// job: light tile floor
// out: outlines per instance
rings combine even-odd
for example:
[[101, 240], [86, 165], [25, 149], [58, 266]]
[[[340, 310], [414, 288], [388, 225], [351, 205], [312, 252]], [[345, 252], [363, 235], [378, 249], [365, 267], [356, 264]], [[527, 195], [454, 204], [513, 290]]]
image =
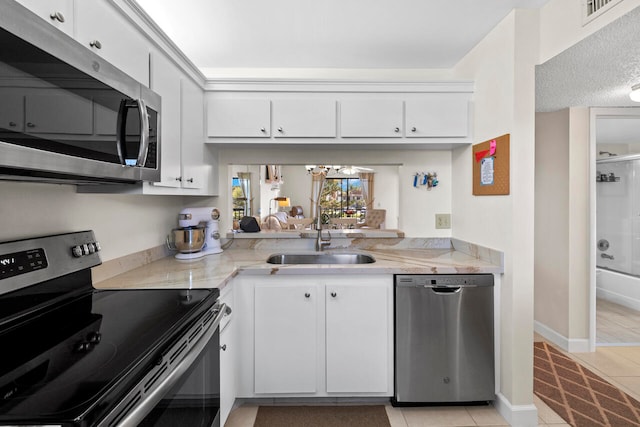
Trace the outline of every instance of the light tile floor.
[[597, 299], [596, 304], [596, 342], [600, 345], [619, 345], [623, 344], [628, 345], [640, 345], [640, 312], [603, 299]]

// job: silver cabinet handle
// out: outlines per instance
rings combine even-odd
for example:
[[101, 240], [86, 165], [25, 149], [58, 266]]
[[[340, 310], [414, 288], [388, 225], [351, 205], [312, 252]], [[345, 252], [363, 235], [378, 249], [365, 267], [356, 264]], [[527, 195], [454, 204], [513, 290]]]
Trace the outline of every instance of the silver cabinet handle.
[[394, 130], [394, 132], [399, 133], [400, 132], [400, 128], [398, 127], [397, 126]]
[[182, 177], [176, 177], [175, 179], [176, 181], [181, 182], [182, 181]]
[[263, 127], [261, 129], [260, 127], [260, 131], [263, 133], [266, 133], [266, 129]]
[[224, 344], [220, 346], [220, 348], [222, 351], [226, 351], [227, 347], [227, 346], [228, 345]]
[[337, 297], [337, 293], [335, 292], [331, 292], [330, 296], [331, 294], [331, 298], [332, 296], [333, 298]]
[[282, 133], [283, 132], [283, 128], [281, 127], [279, 127], [278, 130], [278, 132]]
[[98, 40], [94, 40], [89, 43], [90, 46], [95, 48], [97, 49], [101, 49], [102, 47], [101, 42]]
[[310, 296], [310, 292], [309, 294], [308, 292], [304, 294], [305, 298], [310, 298], [311, 294]]
[[12, 121], [10, 121], [9, 124], [10, 127], [14, 127], [17, 126], [17, 123]]
[[62, 23], [66, 21], [65, 20], [64, 15], [60, 12], [54, 12], [50, 14], [50, 18], [53, 20], [56, 20]]
[[414, 132], [418, 131], [417, 130], [417, 128], [416, 127], [412, 127], [411, 131]]
[[194, 178], [191, 178], [187, 179], [187, 182], [192, 183], [194, 182]]
[[36, 125], [34, 123], [30, 122], [28, 122], [27, 125], [27, 127], [34, 128]]

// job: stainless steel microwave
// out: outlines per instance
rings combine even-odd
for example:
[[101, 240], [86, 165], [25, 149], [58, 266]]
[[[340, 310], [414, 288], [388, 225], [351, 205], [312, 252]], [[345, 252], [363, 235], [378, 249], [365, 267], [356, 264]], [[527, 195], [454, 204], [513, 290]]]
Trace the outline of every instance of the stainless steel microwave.
[[14, 1], [3, 2], [0, 18], [0, 179], [72, 183], [79, 184], [108, 183], [131, 183], [160, 180], [160, 97], [149, 89]]

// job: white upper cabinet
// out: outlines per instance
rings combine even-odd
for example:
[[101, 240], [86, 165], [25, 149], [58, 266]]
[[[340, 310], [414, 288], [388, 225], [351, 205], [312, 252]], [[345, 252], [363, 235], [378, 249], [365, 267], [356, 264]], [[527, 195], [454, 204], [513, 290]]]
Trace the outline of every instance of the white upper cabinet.
[[465, 93], [430, 93], [418, 99], [405, 100], [405, 128], [407, 137], [429, 137], [462, 138], [467, 137], [469, 133], [469, 95]]
[[274, 131], [273, 133], [274, 137], [298, 137], [302, 138], [313, 137], [326, 137], [333, 138], [337, 136], [336, 119], [336, 101], [331, 99], [278, 99], [272, 101], [273, 112], [272, 114]]
[[75, 38], [81, 43], [144, 85], [149, 86], [149, 44], [144, 35], [137, 30], [116, 8], [106, 1], [75, 1], [75, 8], [76, 31]]
[[246, 137], [250, 138], [261, 137], [269, 137], [271, 134], [271, 102], [267, 99], [220, 99], [209, 95], [207, 102], [207, 135], [210, 137]]
[[24, 94], [19, 90], [7, 88], [0, 88], [0, 98], [4, 100], [0, 105], [0, 128], [2, 128], [18, 132], [22, 132], [24, 129]]
[[153, 185], [167, 187], [180, 187], [182, 174], [181, 163], [181, 71], [166, 57], [162, 54], [153, 52], [151, 59], [151, 83], [150, 88], [161, 96], [161, 181]]
[[207, 158], [204, 145], [204, 91], [190, 79], [184, 78], [181, 83], [182, 86], [181, 93], [182, 122], [181, 129], [182, 181], [182, 187], [184, 188], [205, 190], [204, 193], [210, 193], [206, 189], [212, 178], [212, 165], [208, 164], [205, 160]]
[[[26, 132], [32, 134], [44, 134], [93, 135], [93, 126], [92, 101], [84, 97], [53, 89], [42, 89], [26, 95], [25, 112]], [[58, 112], [55, 116], [51, 115], [51, 111]]]
[[17, 2], [22, 4], [36, 14], [68, 35], [73, 37], [74, 23], [74, 0], [49, 0], [45, 1], [41, 0], [17, 0]]
[[397, 138], [402, 137], [403, 121], [403, 103], [402, 99], [388, 99], [363, 98], [359, 99], [347, 99], [341, 101], [341, 137], [370, 137]]

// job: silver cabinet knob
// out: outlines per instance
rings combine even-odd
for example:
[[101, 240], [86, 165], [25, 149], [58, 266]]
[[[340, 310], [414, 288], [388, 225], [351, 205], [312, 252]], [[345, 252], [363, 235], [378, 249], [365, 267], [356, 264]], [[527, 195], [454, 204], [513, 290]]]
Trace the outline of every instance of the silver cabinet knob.
[[49, 15], [52, 20], [56, 20], [62, 23], [66, 21], [65, 20], [64, 15], [60, 12], [53, 12]]
[[191, 178], [187, 179], [187, 182], [192, 183], [194, 182], [194, 178]]
[[29, 122], [27, 123], [27, 127], [32, 128], [33, 128], [37, 125], [33, 124], [35, 123]]
[[417, 130], [417, 128], [416, 127], [412, 127], [411, 132], [416, 132]]
[[176, 177], [175, 179], [176, 181], [181, 182], [182, 181], [182, 177]]
[[398, 127], [397, 126], [394, 130], [394, 132], [399, 133], [400, 132], [400, 128]]
[[95, 48], [97, 49], [101, 49], [102, 47], [101, 42], [98, 40], [94, 40], [89, 43], [90, 46]]
[[12, 121], [10, 121], [9, 124], [10, 127], [14, 127], [17, 126], [17, 123]]
[[266, 129], [263, 127], [261, 129], [260, 127], [260, 131], [263, 133], [266, 133]]
[[331, 292], [330, 296], [331, 294], [331, 298], [332, 296], [333, 298], [337, 297], [337, 293], [335, 292]]
[[304, 297], [305, 295], [305, 298], [310, 298], [310, 293], [305, 293]]
[[222, 351], [226, 351], [227, 347], [227, 346], [228, 345], [224, 344], [220, 346], [220, 348]]
[[276, 130], [278, 130], [278, 132], [282, 133], [283, 132], [283, 128], [281, 127], [280, 127]]

